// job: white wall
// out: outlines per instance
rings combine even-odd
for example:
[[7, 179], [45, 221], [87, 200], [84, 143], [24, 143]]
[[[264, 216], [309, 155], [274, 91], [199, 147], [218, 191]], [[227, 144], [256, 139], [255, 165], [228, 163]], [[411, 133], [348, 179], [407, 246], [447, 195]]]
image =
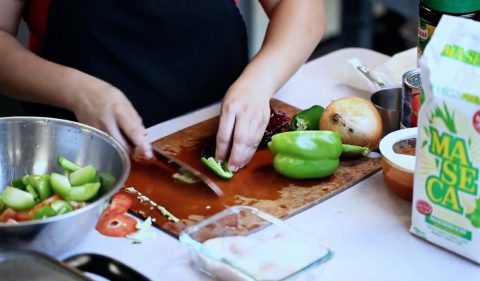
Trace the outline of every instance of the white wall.
[[[251, 14], [246, 17], [251, 19], [251, 22], [247, 23], [249, 28], [250, 44], [250, 52], [252, 56], [258, 51], [261, 46], [268, 22], [268, 19], [258, 1], [259, 0], [241, 0], [244, 1], [250, 1], [245, 6], [251, 8], [250, 12]], [[337, 34], [340, 32], [341, 16], [341, 0], [324, 0], [327, 20], [327, 30], [324, 39]], [[247, 13], [246, 9], [243, 13]], [[296, 0], [301, 1], [303, 0]]]

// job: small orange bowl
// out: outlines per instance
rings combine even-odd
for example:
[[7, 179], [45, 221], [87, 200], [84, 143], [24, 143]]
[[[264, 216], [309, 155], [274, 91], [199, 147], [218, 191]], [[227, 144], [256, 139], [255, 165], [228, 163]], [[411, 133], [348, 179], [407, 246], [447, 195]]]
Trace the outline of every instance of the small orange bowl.
[[413, 185], [415, 165], [415, 154], [417, 134], [417, 128], [409, 128], [392, 132], [383, 138], [380, 143], [380, 150], [382, 154], [382, 164], [384, 180], [389, 189], [394, 193], [403, 199], [410, 201], [412, 200], [413, 192]]

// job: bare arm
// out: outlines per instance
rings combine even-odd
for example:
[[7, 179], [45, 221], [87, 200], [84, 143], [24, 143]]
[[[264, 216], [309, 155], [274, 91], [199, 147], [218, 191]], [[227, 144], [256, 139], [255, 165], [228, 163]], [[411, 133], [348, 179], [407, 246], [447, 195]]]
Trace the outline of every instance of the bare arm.
[[121, 91], [104, 81], [74, 69], [50, 62], [41, 58], [23, 47], [15, 37], [26, 0], [1, 0], [0, 5], [0, 92], [20, 100], [46, 104], [63, 108], [73, 111], [79, 121], [96, 127], [105, 131], [115, 137], [128, 148], [130, 141], [138, 152], [148, 157], [151, 155], [150, 146], [144, 137], [146, 132], [140, 117], [131, 104], [126, 98]]
[[229, 89], [223, 101], [220, 123], [217, 138], [216, 158], [221, 159], [228, 159], [229, 167], [236, 171], [248, 163], [256, 150], [268, 122], [269, 114], [269, 101], [273, 94], [280, 89], [308, 58], [319, 42], [325, 31], [325, 21], [323, 0], [259, 0], [270, 20], [262, 47], [237, 80]]
[[252, 79], [261, 79], [262, 84], [267, 88], [272, 95], [282, 87], [286, 82], [305, 62], [318, 44], [325, 31], [326, 25], [323, 3], [323, 0], [259, 0], [262, 6], [270, 19], [265, 37], [261, 48], [239, 79], [240, 80], [247, 79], [251, 84]]

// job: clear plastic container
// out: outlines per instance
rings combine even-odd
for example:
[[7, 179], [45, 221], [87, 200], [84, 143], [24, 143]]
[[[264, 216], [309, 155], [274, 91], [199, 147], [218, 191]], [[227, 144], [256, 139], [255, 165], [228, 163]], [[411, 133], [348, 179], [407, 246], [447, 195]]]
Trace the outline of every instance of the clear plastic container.
[[195, 266], [205, 273], [220, 280], [237, 281], [300, 281], [319, 280], [324, 267], [324, 263], [330, 259], [333, 254], [331, 250], [324, 246], [315, 238], [299, 232], [293, 229], [281, 220], [273, 216], [252, 207], [240, 206], [233, 206], [197, 224], [186, 229], [180, 233], [180, 241], [189, 248]]

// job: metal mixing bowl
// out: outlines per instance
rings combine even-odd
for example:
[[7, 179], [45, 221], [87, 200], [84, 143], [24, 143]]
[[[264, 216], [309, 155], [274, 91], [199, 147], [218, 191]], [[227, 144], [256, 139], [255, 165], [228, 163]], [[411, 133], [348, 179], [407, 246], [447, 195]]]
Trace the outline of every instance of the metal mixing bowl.
[[94, 128], [75, 122], [56, 119], [37, 117], [7, 117], [0, 120], [0, 193], [14, 179], [19, 178], [27, 174], [41, 174], [64, 171], [56, 163], [57, 156], [61, 155], [75, 162], [81, 166], [91, 164], [99, 171], [111, 173], [116, 179], [116, 183], [112, 186], [103, 190], [96, 200], [86, 206], [75, 211], [51, 218], [14, 224], [8, 224], [0, 223], [0, 251], [15, 249], [30, 249], [40, 251], [54, 256], [59, 255], [75, 246], [93, 229], [105, 205], [113, 194], [119, 190], [126, 180], [130, 171], [130, 161], [128, 155], [122, 146], [110, 136]]

